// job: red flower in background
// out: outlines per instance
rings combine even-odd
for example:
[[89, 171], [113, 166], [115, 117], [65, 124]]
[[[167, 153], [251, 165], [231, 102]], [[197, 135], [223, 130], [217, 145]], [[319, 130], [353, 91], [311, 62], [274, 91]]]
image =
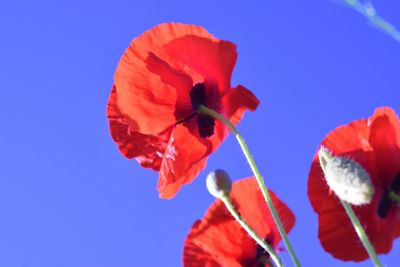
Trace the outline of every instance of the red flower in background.
[[[346, 125], [337, 128], [326, 136], [321, 144], [330, 150], [334, 156], [344, 156], [356, 161], [370, 174], [375, 190], [371, 204], [353, 207], [377, 253], [387, 253], [391, 250], [393, 240], [400, 235], [400, 206], [389, 198], [388, 193], [391, 191], [400, 193], [400, 122], [394, 111], [389, 108], [378, 108], [370, 119], [358, 120]], [[344, 260], [361, 261], [367, 259], [368, 255], [358, 238], [352, 225], [337, 197], [329, 189], [324, 179], [324, 175], [316, 154], [311, 167], [308, 183], [308, 196], [315, 211], [318, 215], [319, 226], [318, 235], [323, 248], [335, 257]]]
[[[247, 233], [231, 215], [220, 200], [216, 200], [208, 209], [203, 219], [195, 222], [185, 242], [183, 257], [184, 267], [223, 267], [227, 266], [232, 267], [252, 267], [271, 266], [270, 261], [269, 254], [262, 249]], [[254, 176], [234, 182], [230, 196], [239, 213], [246, 222], [262, 237], [274, 248], [276, 248], [281, 238], [266, 204]], [[294, 227], [295, 217], [288, 207], [270, 191], [273, 203], [277, 210], [287, 233]]]
[[231, 88], [230, 81], [233, 68], [237, 58], [236, 46], [230, 42], [220, 40], [211, 35], [203, 27], [174, 23], [165, 23], [157, 26], [134, 39], [122, 57], [115, 73], [114, 84], [109, 100], [107, 111], [111, 134], [122, 154], [129, 158], [136, 158], [142, 166], [159, 171], [158, 189], [162, 198], [172, 198], [183, 184], [190, 183], [205, 166], [208, 156], [217, 149], [228, 133], [228, 128], [209, 116], [199, 115], [196, 111], [199, 105], [204, 105], [219, 112], [236, 124], [240, 121], [246, 109], [254, 110], [260, 102], [250, 91], [241, 86]]

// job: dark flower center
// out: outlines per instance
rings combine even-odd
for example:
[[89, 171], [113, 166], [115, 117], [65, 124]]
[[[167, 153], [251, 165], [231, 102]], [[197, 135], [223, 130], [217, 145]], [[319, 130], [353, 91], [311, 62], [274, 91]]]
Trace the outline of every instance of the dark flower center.
[[[267, 263], [271, 263], [271, 258], [270, 254], [266, 251], [259, 245], [258, 244], [256, 251], [256, 256], [255, 260], [256, 264], [255, 266], [260, 267], [264, 267]], [[270, 238], [266, 237], [265, 239], [264, 237], [264, 241], [270, 245], [272, 247], [273, 242], [272, 237]]]
[[190, 91], [191, 103], [194, 110], [196, 110], [198, 109], [200, 105], [205, 105], [206, 101], [205, 88], [205, 84], [203, 83], [196, 83], [191, 89]]
[[385, 189], [385, 194], [383, 194], [379, 202], [377, 210], [378, 216], [383, 219], [384, 218], [388, 215], [390, 208], [392, 205], [394, 201], [389, 197], [390, 192], [396, 193], [400, 191], [400, 174], [398, 174], [392, 182], [389, 187]]
[[[197, 121], [198, 125], [199, 133], [202, 138], [206, 138], [212, 136], [214, 133], [215, 120], [214, 118], [207, 115], [199, 114], [197, 114]], [[201, 105], [206, 105], [205, 83], [196, 83], [191, 89], [190, 91], [190, 95], [192, 107], [196, 112]], [[193, 115], [189, 116], [190, 117]]]

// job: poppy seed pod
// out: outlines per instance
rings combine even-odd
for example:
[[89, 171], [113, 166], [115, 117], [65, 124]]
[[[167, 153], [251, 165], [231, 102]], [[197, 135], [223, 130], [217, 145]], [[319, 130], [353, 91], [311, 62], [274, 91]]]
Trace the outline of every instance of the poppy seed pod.
[[356, 161], [343, 157], [333, 157], [326, 148], [322, 147], [321, 148], [318, 153], [321, 166], [324, 172], [327, 183], [331, 190], [334, 191], [339, 198], [350, 203], [350, 204], [357, 205], [369, 204], [371, 202], [374, 192], [374, 188], [372, 184], [371, 178], [367, 171], [358, 163]]
[[217, 198], [221, 198], [224, 194], [229, 194], [231, 191], [232, 187], [232, 183], [230, 178], [227, 172], [223, 170], [216, 170], [210, 173], [209, 173], [206, 179], [206, 185], [208, 190], [210, 194]]

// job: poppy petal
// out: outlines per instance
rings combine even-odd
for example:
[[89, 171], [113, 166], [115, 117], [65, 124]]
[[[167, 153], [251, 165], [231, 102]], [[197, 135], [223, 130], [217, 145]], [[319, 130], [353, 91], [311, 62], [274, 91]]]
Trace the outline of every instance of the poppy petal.
[[[207, 89], [216, 90], [215, 97], [219, 97], [225, 94], [230, 88], [231, 75], [237, 59], [236, 45], [228, 41], [217, 40], [212, 35], [206, 36], [186, 35], [172, 41], [165, 45], [165, 48], [168, 54], [175, 59], [191, 68], [202, 76]], [[208, 96], [214, 95], [213, 92], [207, 91]], [[216, 80], [216, 84], [212, 83]]]
[[191, 106], [189, 92], [193, 85], [194, 79], [199, 79], [200, 76], [196, 76], [193, 71], [185, 71], [187, 68], [175, 58], [169, 56], [165, 50], [165, 45], [175, 39], [189, 35], [193, 35], [210, 38], [214, 38], [205, 30], [198, 26], [173, 23], [159, 25], [134, 39], [131, 44], [122, 57], [117, 68], [114, 78], [117, 92], [119, 96], [117, 104], [121, 112], [137, 124], [138, 131], [144, 134], [151, 134], [161, 132], [191, 114]]
[[379, 172], [380, 182], [383, 184], [390, 184], [394, 177], [399, 174], [400, 158], [400, 120], [392, 109], [388, 108], [380, 108], [375, 111], [374, 115], [369, 119], [371, 130], [369, 141], [373, 148], [376, 155], [376, 162], [379, 167]]
[[[122, 71], [117, 70], [115, 81], [117, 92], [119, 96], [117, 102], [119, 108], [123, 114], [137, 125], [138, 131], [145, 134], [149, 134], [161, 132], [171, 126], [177, 121], [182, 119], [190, 114], [190, 104], [188, 96], [188, 92], [192, 85], [191, 79], [179, 79], [176, 77], [173, 79], [182, 83], [173, 85], [178, 87], [174, 87], [170, 84], [163, 82], [162, 77], [155, 77], [158, 75], [146, 73], [139, 66], [133, 67], [132, 65], [130, 73], [123, 73], [125, 77], [122, 76]], [[180, 76], [176, 71], [171, 69], [171, 73], [167, 77]], [[151, 66], [154, 69], [158, 68], [154, 62]], [[177, 114], [178, 107], [183, 110]], [[168, 66], [166, 62], [162, 63]]]
[[176, 126], [173, 130], [161, 164], [159, 179], [157, 187], [161, 198], [172, 198], [177, 192], [182, 185], [190, 183], [205, 166], [207, 159], [207, 155], [211, 154], [211, 143], [209, 140], [201, 138], [198, 133], [195, 117]]
[[110, 95], [107, 107], [107, 117], [109, 121], [111, 135], [113, 139], [117, 144], [120, 151], [123, 155], [129, 159], [135, 158], [144, 168], [151, 168], [157, 171], [160, 167], [162, 158], [168, 141], [171, 130], [169, 129], [157, 135], [156, 134], [150, 135], [145, 135], [137, 132], [135, 125], [132, 125], [132, 122], [127, 120], [119, 110], [116, 104], [117, 94], [114, 86]]
[[[209, 208], [201, 221], [197, 221], [192, 228], [185, 242], [184, 255], [184, 267], [201, 266], [198, 262], [216, 262], [220, 265], [210, 265], [214, 266], [255, 266], [258, 245], [254, 242], [229, 213], [224, 205], [220, 200], [216, 200]], [[273, 239], [271, 246], [275, 247], [280, 240], [280, 236], [274, 225], [272, 217], [267, 208], [254, 176], [234, 182], [232, 187], [231, 198], [239, 213], [244, 220], [261, 236]], [[294, 224], [294, 216], [284, 203], [283, 203], [270, 191], [273, 202], [279, 212], [280, 217], [286, 222], [285, 229], [289, 232]]]
[[221, 259], [220, 261], [216, 260], [216, 256], [209, 253], [207, 246], [202, 246], [201, 243], [199, 244], [196, 242], [192, 242], [192, 238], [196, 239], [196, 235], [200, 234], [201, 229], [197, 229], [201, 222], [200, 219], [194, 223], [185, 243], [184, 247], [183, 264], [186, 267], [204, 267], [202, 266], [211, 267], [222, 267], [226, 266], [239, 267], [243, 266], [235, 260], [231, 259]]
[[237, 124], [242, 118], [244, 113], [246, 110], [253, 111], [257, 108], [260, 102], [257, 98], [251, 91], [240, 85], [235, 88], [231, 89], [222, 99], [222, 106], [224, 110], [224, 114], [233, 124]]
[[[324, 249], [336, 258], [347, 261], [361, 261], [366, 260], [369, 256], [358, 237], [346, 213], [338, 199], [330, 198], [322, 204], [324, 205], [318, 215], [319, 224], [318, 237]], [[388, 253], [392, 247], [392, 240], [396, 237], [392, 219], [386, 220], [378, 219], [376, 215], [377, 206], [375, 200], [371, 205], [367, 205], [358, 207], [353, 207], [360, 221], [363, 226], [370, 241], [373, 245], [376, 253], [381, 254]]]
[[364, 260], [367, 256], [364, 248], [362, 245], [343, 208], [338, 200], [331, 199], [330, 201], [326, 201], [324, 202], [318, 215], [319, 226], [318, 231], [318, 237], [324, 249], [335, 257], [344, 260], [350, 260], [359, 261]]
[[[258, 233], [262, 236], [270, 235], [269, 238], [274, 242], [273, 246], [277, 245], [281, 239], [279, 232], [265, 202], [264, 198], [255, 178], [251, 177], [252, 178], [242, 179], [236, 182], [236, 190], [232, 190], [231, 194], [231, 198], [235, 201], [237, 209], [239, 210], [242, 217], [245, 218], [249, 225]], [[270, 195], [273, 203], [281, 218], [284, 218], [284, 228], [286, 232], [290, 232], [294, 225], [295, 221], [295, 217], [291, 210], [281, 201], [277, 197], [271, 190]], [[254, 203], [258, 203], [256, 208]]]

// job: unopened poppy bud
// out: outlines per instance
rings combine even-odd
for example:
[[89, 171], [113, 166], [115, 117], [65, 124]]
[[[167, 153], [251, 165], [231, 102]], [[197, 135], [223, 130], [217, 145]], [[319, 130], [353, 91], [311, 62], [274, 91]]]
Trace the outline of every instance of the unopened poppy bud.
[[231, 180], [229, 176], [226, 171], [220, 170], [216, 170], [210, 173], [209, 173], [206, 179], [206, 185], [208, 190], [210, 194], [217, 198], [221, 198], [224, 194], [228, 194], [231, 192], [232, 184]]
[[360, 164], [353, 160], [343, 157], [338, 157], [332, 156], [330, 152], [322, 146], [318, 153], [320, 163], [325, 175], [325, 178], [330, 189], [336, 193], [339, 198], [354, 205], [359, 205], [368, 204], [371, 202], [374, 192], [374, 188], [369, 174]]

